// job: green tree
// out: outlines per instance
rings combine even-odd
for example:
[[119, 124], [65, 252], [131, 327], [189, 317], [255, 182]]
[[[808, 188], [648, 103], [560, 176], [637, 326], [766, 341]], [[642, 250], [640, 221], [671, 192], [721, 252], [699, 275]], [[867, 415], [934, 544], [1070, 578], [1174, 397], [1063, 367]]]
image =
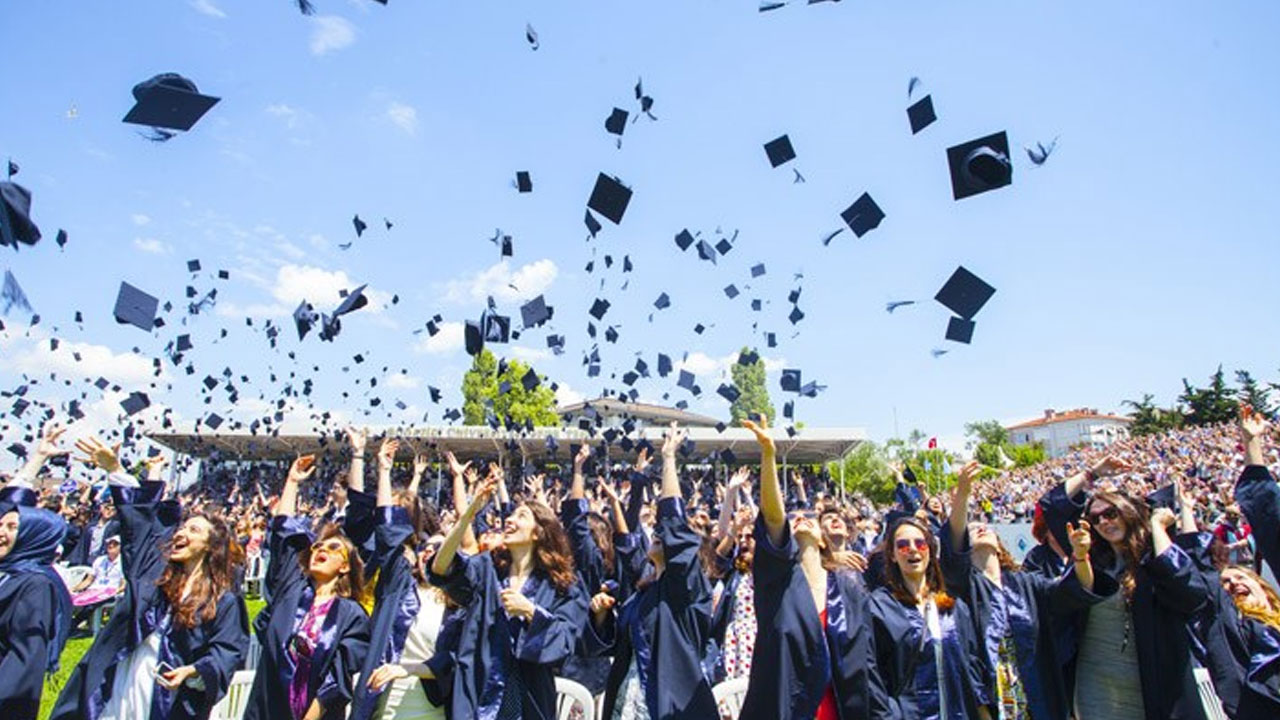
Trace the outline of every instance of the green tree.
[[974, 450], [974, 458], [987, 467], [998, 468], [1004, 467], [1006, 458], [1012, 457], [1013, 448], [1006, 430], [997, 420], [968, 422], [964, 427], [966, 436], [974, 438], [976, 444]]
[[[851, 494], [861, 494], [877, 504], [887, 503], [892, 501], [895, 484], [895, 477], [890, 466], [891, 456], [889, 447], [867, 441], [861, 443], [851, 452], [843, 458], [843, 474], [845, 490]], [[839, 482], [841, 475], [841, 462], [831, 462], [828, 467], [831, 476]]]
[[1129, 429], [1131, 435], [1138, 436], [1156, 434], [1181, 427], [1183, 423], [1183, 415], [1176, 409], [1164, 409], [1156, 406], [1153, 394], [1145, 393], [1140, 401], [1126, 400], [1121, 403], [1133, 409], [1128, 416], [1133, 419]]
[[736, 361], [731, 368], [732, 382], [739, 392], [739, 396], [730, 406], [732, 425], [737, 426], [752, 413], [764, 414], [774, 426], [778, 424], [774, 408], [771, 402], [766, 384], [766, 376], [764, 362], [758, 356], [758, 351], [752, 351], [744, 346], [739, 355], [756, 352], [757, 356], [756, 361], [746, 366]]
[[1271, 404], [1269, 395], [1272, 389], [1262, 387], [1251, 375], [1248, 371], [1237, 370], [1235, 374], [1237, 383], [1240, 387], [1238, 394], [1239, 401], [1249, 405], [1259, 412], [1267, 416], [1271, 415], [1274, 409]]
[[1187, 406], [1186, 421], [1193, 425], [1199, 426], [1215, 424], [1232, 421], [1238, 415], [1238, 403], [1235, 398], [1237, 392], [1227, 386], [1221, 365], [1211, 377], [1209, 385], [1205, 388], [1196, 388], [1183, 378], [1184, 393], [1179, 396], [1179, 401]]
[[[541, 383], [531, 391], [525, 389], [521, 380], [532, 368], [517, 360], [507, 361], [502, 369], [491, 351], [485, 347], [473, 360], [473, 365], [464, 375], [462, 389], [464, 398], [463, 417], [465, 425], [485, 425], [489, 407], [500, 421], [508, 419], [521, 425], [531, 420], [535, 426], [552, 426], [560, 424], [554, 393], [546, 383]], [[506, 392], [499, 392], [505, 384], [508, 388]]]

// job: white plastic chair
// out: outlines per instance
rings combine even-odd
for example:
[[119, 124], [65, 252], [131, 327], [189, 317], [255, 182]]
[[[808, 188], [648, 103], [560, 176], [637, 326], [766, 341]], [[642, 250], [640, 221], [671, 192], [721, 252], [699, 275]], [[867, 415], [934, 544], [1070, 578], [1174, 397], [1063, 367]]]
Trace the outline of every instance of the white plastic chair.
[[244, 713], [255, 676], [255, 672], [246, 670], [236, 671], [226, 693], [220, 701], [213, 707], [209, 716], [210, 720], [241, 720]]
[[262, 647], [258, 640], [256, 633], [250, 632], [249, 646], [244, 661], [244, 670], [253, 671], [257, 668], [262, 651]]
[[[563, 678], [558, 677], [554, 679], [557, 695], [557, 720], [596, 720], [596, 703], [589, 690], [579, 683]], [[579, 713], [575, 715], [575, 708], [579, 709]]]
[[245, 595], [248, 596], [258, 597], [262, 596], [262, 584], [265, 577], [266, 563], [262, 555], [259, 554], [250, 559], [246, 568], [244, 581], [245, 583]]
[[55, 569], [63, 580], [69, 590], [76, 587], [86, 579], [93, 577], [93, 571], [92, 567], [83, 565], [62, 567], [55, 565]]
[[1206, 717], [1210, 720], [1229, 720], [1217, 694], [1208, 670], [1204, 668], [1194, 668], [1193, 671], [1198, 691]]
[[748, 678], [737, 678], [720, 682], [712, 688], [714, 697], [722, 720], [736, 720], [742, 708], [742, 704], [748, 689]]

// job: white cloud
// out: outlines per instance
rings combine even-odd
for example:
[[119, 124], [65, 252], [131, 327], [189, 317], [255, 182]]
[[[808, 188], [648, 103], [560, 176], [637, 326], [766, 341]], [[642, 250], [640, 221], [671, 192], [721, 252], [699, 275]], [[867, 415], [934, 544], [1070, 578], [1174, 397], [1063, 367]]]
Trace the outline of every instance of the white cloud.
[[413, 348], [415, 352], [429, 354], [441, 354], [454, 352], [464, 347], [464, 328], [462, 323], [454, 322], [445, 322], [440, 325], [439, 332], [433, 336], [424, 336]]
[[[317, 311], [326, 312], [336, 307], [341, 301], [340, 290], [354, 290], [358, 285], [343, 271], [331, 271], [316, 267], [292, 264], [285, 264], [279, 267], [273, 281], [266, 281], [259, 278], [254, 279], [255, 283], [268, 289], [276, 302], [268, 304], [258, 303], [241, 306], [234, 303], [222, 302], [218, 303], [218, 315], [231, 317], [253, 317], [264, 318], [289, 316], [304, 299], [313, 305]], [[371, 288], [366, 288], [363, 293], [369, 302], [360, 312], [379, 316], [391, 300], [391, 294]], [[241, 277], [249, 277], [242, 272]]]
[[[718, 377], [727, 374], [729, 370], [737, 361], [739, 356], [737, 352], [718, 358], [714, 358], [702, 352], [692, 352], [686, 358], [676, 363], [676, 369], [686, 370], [700, 377]], [[761, 356], [767, 373], [775, 373], [781, 371], [786, 365], [786, 358], [772, 358], [765, 356]]]
[[135, 248], [143, 252], [154, 254], [166, 254], [172, 251], [170, 247], [166, 244], [154, 238], [135, 238], [133, 242]]
[[416, 134], [418, 121], [416, 109], [409, 105], [396, 101], [392, 101], [388, 106], [386, 113], [387, 118], [393, 123], [410, 135]]
[[[132, 353], [116, 353], [106, 346], [84, 343], [62, 341], [56, 351], [50, 350], [50, 344], [44, 336], [35, 336], [14, 352], [7, 350], [5, 354], [10, 357], [9, 364], [13, 369], [33, 375], [48, 373], [57, 373], [62, 377], [70, 379], [103, 377], [125, 388], [143, 386], [153, 381], [164, 381], [167, 377], [167, 372], [163, 368], [159, 377], [154, 376], [153, 359]], [[80, 354], [80, 360], [76, 362], [75, 353]]]
[[265, 109], [267, 113], [273, 116], [283, 118], [288, 126], [292, 128], [295, 124], [298, 116], [298, 111], [286, 104], [282, 103], [279, 103], [270, 105]]
[[419, 387], [421, 383], [421, 379], [406, 373], [393, 373], [386, 376], [385, 383], [388, 387], [398, 389], [415, 389]]
[[189, 4], [197, 11], [207, 16], [223, 19], [227, 17], [224, 11], [219, 8], [210, 0], [194, 0]]
[[560, 382], [555, 393], [556, 401], [559, 406], [563, 406], [575, 404], [584, 401], [586, 398], [582, 393], [572, 388], [566, 383]]
[[504, 260], [478, 273], [469, 279], [451, 281], [445, 285], [445, 298], [451, 302], [465, 304], [485, 301], [490, 295], [500, 302], [512, 302], [530, 299], [547, 291], [558, 277], [558, 268], [552, 260], [545, 258], [520, 267], [513, 274], [508, 261]]
[[517, 345], [511, 347], [511, 354], [516, 358], [527, 363], [534, 363], [551, 358], [552, 353], [548, 350]]
[[148, 225], [151, 221], [151, 219], [147, 214], [137, 213], [131, 216], [131, 219], [134, 224], [138, 226], [143, 226]]
[[339, 50], [349, 46], [355, 41], [355, 26], [343, 18], [336, 16], [317, 16], [312, 19], [313, 28], [310, 43], [310, 50], [313, 55], [319, 56], [335, 50]]

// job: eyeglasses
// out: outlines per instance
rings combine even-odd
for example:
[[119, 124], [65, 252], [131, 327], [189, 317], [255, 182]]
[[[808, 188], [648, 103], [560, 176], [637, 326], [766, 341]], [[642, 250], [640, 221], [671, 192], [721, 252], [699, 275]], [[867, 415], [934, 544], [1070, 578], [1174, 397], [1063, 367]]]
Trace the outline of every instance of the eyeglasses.
[[310, 550], [313, 554], [323, 550], [330, 553], [340, 554], [345, 558], [347, 554], [347, 550], [341, 541], [333, 539], [325, 541], [317, 541], [311, 545]]
[[1089, 514], [1089, 519], [1092, 524], [1097, 524], [1101, 520], [1105, 520], [1109, 522], [1113, 522], [1120, 518], [1120, 511], [1114, 507], [1109, 507], [1101, 511]]
[[922, 553], [929, 551], [929, 545], [926, 539], [922, 538], [916, 538], [912, 539], [905, 538], [896, 540], [895, 544], [896, 550], [900, 553], [905, 553], [910, 552], [912, 548]]

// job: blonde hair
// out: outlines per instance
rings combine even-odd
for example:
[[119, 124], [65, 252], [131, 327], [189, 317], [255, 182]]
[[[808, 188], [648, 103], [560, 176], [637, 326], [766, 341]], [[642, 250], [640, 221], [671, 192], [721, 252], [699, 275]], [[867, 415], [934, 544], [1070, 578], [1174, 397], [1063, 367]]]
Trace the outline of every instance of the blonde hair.
[[1267, 606], [1260, 606], [1245, 598], [1232, 597], [1240, 614], [1268, 625], [1280, 631], [1280, 594], [1267, 582], [1250, 568], [1238, 565], [1229, 565], [1226, 569], [1236, 570], [1258, 583], [1267, 599]]

